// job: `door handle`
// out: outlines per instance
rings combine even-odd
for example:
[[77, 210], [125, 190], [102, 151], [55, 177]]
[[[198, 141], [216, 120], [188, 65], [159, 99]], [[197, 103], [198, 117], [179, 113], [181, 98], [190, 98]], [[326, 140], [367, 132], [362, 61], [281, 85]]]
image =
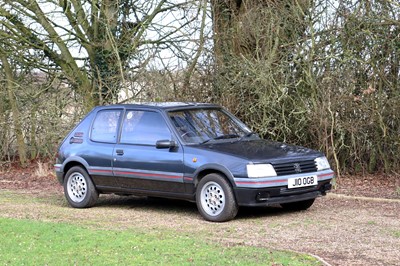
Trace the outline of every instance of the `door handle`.
[[117, 155], [124, 155], [124, 151], [121, 149], [117, 149], [116, 152]]

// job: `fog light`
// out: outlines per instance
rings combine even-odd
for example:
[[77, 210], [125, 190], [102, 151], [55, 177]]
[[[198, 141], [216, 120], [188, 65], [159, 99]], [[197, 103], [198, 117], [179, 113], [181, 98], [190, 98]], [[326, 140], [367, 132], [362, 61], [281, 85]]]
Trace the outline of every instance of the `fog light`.
[[257, 192], [256, 199], [258, 201], [265, 201], [269, 199], [270, 198], [270, 194], [267, 192], [259, 192], [258, 194]]

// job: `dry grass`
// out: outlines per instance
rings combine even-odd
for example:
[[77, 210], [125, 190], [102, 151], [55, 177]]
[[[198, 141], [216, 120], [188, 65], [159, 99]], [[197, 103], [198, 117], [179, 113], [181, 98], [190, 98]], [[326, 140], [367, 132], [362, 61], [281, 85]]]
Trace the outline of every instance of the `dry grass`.
[[68, 207], [62, 193], [40, 193], [36, 190], [34, 195], [28, 191], [20, 190], [10, 191], [0, 190], [0, 216], [33, 219], [45, 221], [75, 223], [95, 228], [149, 230], [160, 233], [165, 231], [181, 233], [192, 235], [228, 246], [245, 245], [309, 253], [320, 257], [332, 265], [396, 265], [400, 259], [398, 248], [400, 244], [399, 232], [400, 224], [400, 202], [383, 202], [367, 201], [348, 198], [343, 199], [339, 198], [329, 197], [318, 199], [315, 204], [310, 210], [302, 212], [285, 212], [279, 208], [242, 208], [235, 220], [225, 223], [212, 223], [204, 221], [198, 213], [195, 204], [181, 201], [162, 200], [132, 197], [120, 197], [112, 195], [102, 195], [95, 207], [87, 209], [75, 209]]
[[[0, 175], [0, 217], [8, 217], [34, 219], [45, 221], [75, 223], [95, 228], [99, 227], [117, 229], [151, 230], [157, 232], [170, 231], [193, 235], [230, 246], [235, 245], [247, 245], [284, 250], [310, 253], [320, 257], [333, 265], [397, 265], [400, 260], [398, 249], [400, 245], [400, 200], [392, 195], [395, 187], [399, 185], [396, 178], [384, 181], [366, 177], [340, 179], [338, 192], [348, 194], [343, 197], [330, 196], [318, 199], [308, 211], [300, 212], [285, 212], [279, 208], [241, 208], [236, 219], [226, 223], [210, 223], [203, 220], [197, 210], [195, 204], [181, 201], [151, 199], [136, 197], [120, 197], [112, 195], [101, 195], [95, 207], [87, 209], [75, 209], [68, 207], [62, 192], [62, 187], [51, 172], [50, 166], [36, 164], [28, 169], [6, 169]], [[370, 196], [388, 198], [385, 200], [370, 200]], [[35, 171], [42, 177], [33, 177]], [[51, 175], [45, 175], [49, 170]]]
[[54, 175], [54, 173], [53, 166], [49, 163], [39, 161], [36, 163], [36, 167], [34, 172], [33, 175], [34, 176], [39, 178], [46, 177], [53, 175]]

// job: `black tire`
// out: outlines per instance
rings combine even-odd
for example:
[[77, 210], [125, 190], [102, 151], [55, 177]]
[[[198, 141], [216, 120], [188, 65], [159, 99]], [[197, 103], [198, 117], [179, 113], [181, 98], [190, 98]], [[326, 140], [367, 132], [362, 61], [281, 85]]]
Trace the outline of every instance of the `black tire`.
[[93, 206], [96, 202], [99, 195], [88, 173], [83, 168], [78, 166], [75, 166], [69, 169], [64, 179], [64, 193], [67, 200], [70, 205], [75, 208], [85, 208]]
[[197, 207], [200, 213], [204, 219], [209, 221], [216, 222], [223, 222], [231, 220], [237, 215], [238, 210], [238, 206], [231, 186], [227, 180], [222, 176], [218, 174], [213, 173], [207, 175], [201, 179], [197, 187], [196, 192], [196, 201]]
[[297, 202], [285, 203], [281, 204], [282, 207], [287, 210], [293, 211], [297, 211], [306, 210], [312, 206], [315, 200], [315, 198], [311, 199]]

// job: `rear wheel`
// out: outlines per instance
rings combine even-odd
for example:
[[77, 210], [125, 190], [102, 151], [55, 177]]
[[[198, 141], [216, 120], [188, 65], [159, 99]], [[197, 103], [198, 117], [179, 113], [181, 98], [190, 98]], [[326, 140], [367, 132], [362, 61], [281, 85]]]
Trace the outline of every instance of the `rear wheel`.
[[86, 170], [81, 167], [75, 166], [68, 170], [64, 180], [64, 193], [67, 200], [72, 207], [79, 208], [84, 208], [93, 206], [96, 202], [98, 198], [98, 193], [91, 179]]
[[216, 222], [224, 222], [233, 219], [236, 215], [238, 211], [238, 206], [232, 188], [226, 179], [222, 176], [218, 174], [213, 173], [207, 175], [201, 179], [197, 187], [196, 194], [196, 201], [198, 209], [201, 214], [205, 220]]
[[281, 204], [281, 206], [285, 209], [294, 211], [298, 211], [305, 210], [311, 207], [313, 204], [315, 200], [315, 199], [316, 198], [312, 199], [297, 202], [285, 203]]

